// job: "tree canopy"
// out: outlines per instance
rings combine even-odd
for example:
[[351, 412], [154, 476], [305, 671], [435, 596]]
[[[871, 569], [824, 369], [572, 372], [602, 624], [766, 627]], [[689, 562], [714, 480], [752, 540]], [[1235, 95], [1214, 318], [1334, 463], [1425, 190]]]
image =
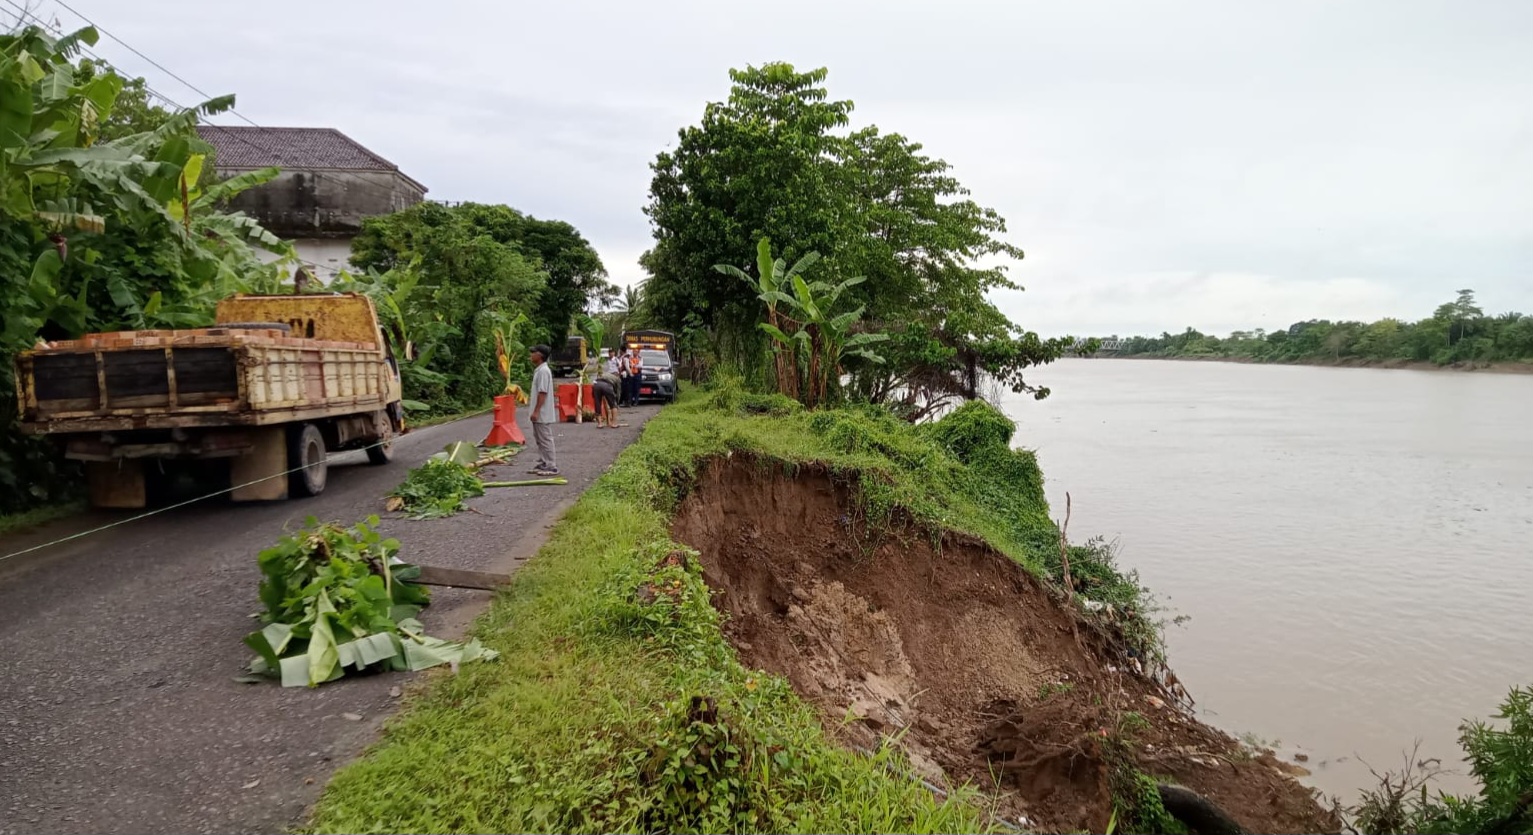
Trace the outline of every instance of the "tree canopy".
[[514, 326], [521, 341], [561, 344], [582, 312], [617, 294], [596, 252], [574, 227], [564, 221], [539, 220], [503, 205], [422, 203], [391, 215], [366, 219], [352, 246], [352, 263], [368, 275], [349, 277], [339, 285], [369, 293], [395, 317], [394, 332], [400, 353], [411, 346], [417, 358], [402, 367], [407, 397], [438, 413], [481, 406], [504, 385], [497, 371], [494, 336], [526, 316], [527, 326]]
[[1238, 331], [1222, 338], [1189, 328], [1178, 334], [1164, 333], [1158, 337], [1130, 337], [1118, 354], [1132, 356], [1236, 358], [1268, 362], [1346, 361], [1397, 362], [1427, 362], [1439, 365], [1513, 361], [1533, 361], [1533, 317], [1515, 312], [1487, 316], [1476, 301], [1472, 290], [1459, 290], [1455, 299], [1439, 306], [1431, 316], [1411, 323], [1388, 317], [1374, 322], [1309, 320], [1269, 333], [1262, 330]]
[[711, 269], [729, 263], [754, 276], [757, 241], [768, 237], [789, 265], [811, 251], [824, 257], [815, 272], [832, 287], [855, 276], [865, 279], [846, 288], [846, 302], [864, 310], [863, 329], [890, 333], [890, 340], [879, 348], [885, 363], [848, 361], [854, 391], [873, 402], [902, 403], [915, 418], [953, 399], [979, 397], [983, 379], [1001, 381], [1014, 390], [1047, 394], [1026, 384], [1023, 370], [1058, 357], [1071, 341], [1041, 339], [1010, 322], [986, 297], [990, 289], [1019, 288], [1006, 272], [1024, 253], [1005, 239], [1006, 224], [998, 213], [973, 201], [944, 161], [927, 156], [919, 143], [872, 126], [850, 131], [853, 102], [831, 98], [825, 68], [801, 72], [785, 62], [730, 71], [732, 86], [727, 100], [706, 105], [700, 124], [681, 128], [676, 148], [656, 156], [648, 206], [655, 244], [640, 260], [651, 277], [644, 286], [644, 310], [656, 323], [681, 331], [681, 342], [704, 342], [715, 356], [759, 380], [766, 376], [770, 343], [757, 327], [764, 313], [749, 283]]

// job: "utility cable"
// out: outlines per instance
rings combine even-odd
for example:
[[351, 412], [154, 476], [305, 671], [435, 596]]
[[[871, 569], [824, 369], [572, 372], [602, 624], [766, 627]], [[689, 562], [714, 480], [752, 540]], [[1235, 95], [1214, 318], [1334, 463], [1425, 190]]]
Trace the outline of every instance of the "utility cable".
[[[49, 23], [14, 0], [2, 0], [18, 12], [18, 21], [23, 22], [29, 20], [61, 37], [65, 34], [61, 25]], [[203, 123], [205, 127], [217, 130], [221, 133], [254, 150], [280, 158], [282, 152], [252, 142], [240, 133], [221, 125]], [[335, 171], [329, 175], [352, 181], [351, 186], [361, 191], [392, 199], [393, 193], [387, 192], [380, 187], [345, 172]], [[114, 64], [93, 50], [85, 43], [76, 44], [83, 52], [108, 69], [126, 77], [128, 75], [118, 71]], [[191, 109], [145, 83], [145, 90], [149, 94], [178, 110], [183, 111]], [[294, 258], [301, 264], [317, 271], [322, 270], [328, 271], [333, 269], [298, 257]], [[205, 98], [206, 94], [199, 89], [186, 84]], [[251, 121], [231, 108], [229, 110], [247, 121]], [[90, 25], [95, 26], [90, 20], [74, 12]], [[169, 72], [155, 62], [156, 67]], [[110, 37], [122, 44], [114, 35]], [[179, 80], [179, 76], [172, 76]]]
[[[163, 508], [159, 508], [125, 519], [120, 520], [89, 530], [69, 535], [52, 541], [0, 556], [0, 562], [19, 556], [37, 551], [156, 515], [276, 478], [287, 476], [305, 468], [300, 466], [282, 472], [183, 501]], [[455, 417], [453, 422], [477, 417], [492, 411], [494, 407], [490, 406], [480, 410]], [[346, 451], [364, 451], [396, 441], [396, 437]]]
[[[88, 530], [69, 535], [58, 539], [0, 556], [0, 562], [104, 531], [177, 509], [211, 498], [292, 474], [304, 469], [309, 465], [301, 465], [281, 472], [183, 501], [178, 503], [148, 511], [139, 515], [116, 521]], [[396, 437], [385, 440], [381, 440], [367, 446], [348, 451], [364, 451], [394, 442]]]
[[[215, 98], [205, 91], [194, 85], [83, 14], [62, 0], [56, 0], [58, 4], [80, 19], [168, 76], [199, 95], [204, 101]], [[224, 126], [208, 124], [208, 127], [221, 130], [227, 135], [254, 149], [280, 157], [280, 151], [252, 143], [238, 133], [230, 130]], [[355, 180], [358, 186], [364, 190], [371, 189], [374, 194], [386, 197], [392, 197], [392, 191], [385, 191], [379, 187], [361, 180]], [[270, 130], [231, 107], [228, 112], [253, 127], [264, 130]], [[343, 172], [338, 172], [341, 176], [354, 177]], [[177, 103], [177, 108], [186, 109]]]
[[[214, 98], [180, 77], [69, 6], [59, 3], [87, 24], [95, 28], [155, 67], [203, 97], [204, 101]], [[241, 132], [227, 126], [203, 122], [203, 126], [215, 130], [241, 144], [256, 151], [279, 159], [283, 156], [281, 151], [252, 141]], [[348, 181], [348, 187], [392, 200], [393, 192], [344, 171], [330, 171], [329, 175]], [[29, 18], [60, 37], [64, 34], [63, 26], [49, 23], [13, 0], [3, 0], [18, 11], [22, 20]], [[179, 110], [191, 109], [165, 94], [149, 86], [146, 81], [145, 88], [148, 93]], [[115, 65], [82, 42], [77, 47], [116, 73]], [[231, 107], [228, 112], [260, 130], [272, 130], [257, 123]], [[301, 263], [316, 269], [331, 269], [300, 259]], [[395, 166], [394, 173], [400, 173]]]

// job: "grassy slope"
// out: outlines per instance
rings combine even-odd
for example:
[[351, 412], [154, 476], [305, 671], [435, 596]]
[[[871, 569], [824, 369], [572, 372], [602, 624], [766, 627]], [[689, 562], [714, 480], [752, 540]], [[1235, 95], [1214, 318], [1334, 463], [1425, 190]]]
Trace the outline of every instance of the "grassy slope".
[[[782, 402], [728, 391], [691, 394], [659, 416], [553, 530], [548, 543], [479, 621], [475, 632], [503, 655], [500, 663], [465, 667], [457, 676], [440, 676], [388, 726], [381, 744], [335, 776], [316, 810], [315, 831], [713, 831], [751, 829], [795, 831], [972, 831], [983, 827], [984, 812], [962, 795], [942, 803], [905, 774], [895, 752], [865, 758], [828, 743], [814, 715], [780, 678], [760, 678], [740, 667], [720, 632], [706, 589], [692, 566], [655, 567], [670, 550], [666, 522], [701, 460], [742, 450], [787, 466], [814, 461], [861, 475], [869, 531], [898, 506], [927, 522], [978, 533], [1041, 573], [1050, 573], [1049, 552], [1058, 548], [1032, 455], [964, 442], [963, 426], [950, 425], [940, 434], [971, 462], [967, 466], [924, 432], [867, 412], [749, 414]], [[719, 722], [694, 721], [692, 695], [716, 698]], [[1133, 595], [1138, 590], [1112, 573], [1100, 596]], [[632, 592], [644, 584], [660, 592], [657, 605], [637, 605]]]

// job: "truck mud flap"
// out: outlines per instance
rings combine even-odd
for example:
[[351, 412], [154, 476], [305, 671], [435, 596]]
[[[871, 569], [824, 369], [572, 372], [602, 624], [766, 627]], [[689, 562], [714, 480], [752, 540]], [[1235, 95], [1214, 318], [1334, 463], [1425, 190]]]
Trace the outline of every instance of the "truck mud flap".
[[145, 508], [147, 501], [144, 461], [137, 459], [107, 462], [92, 461], [86, 463], [86, 473], [91, 505], [98, 508], [131, 509]]
[[279, 500], [288, 498], [288, 479], [280, 476], [288, 469], [287, 436], [286, 427], [279, 425], [251, 431], [253, 446], [252, 452], [231, 459], [231, 500], [238, 502]]

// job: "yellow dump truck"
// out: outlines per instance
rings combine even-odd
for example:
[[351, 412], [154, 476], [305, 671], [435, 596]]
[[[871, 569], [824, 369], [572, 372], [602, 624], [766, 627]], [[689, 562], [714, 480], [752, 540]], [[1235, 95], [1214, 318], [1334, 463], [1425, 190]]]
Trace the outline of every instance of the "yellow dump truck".
[[16, 358], [22, 432], [55, 436], [69, 458], [84, 461], [92, 505], [130, 509], [145, 506], [151, 484], [166, 471], [165, 461], [224, 460], [233, 500], [246, 501], [317, 495], [326, 487], [327, 453], [364, 448], [373, 465], [391, 460], [393, 439], [404, 430], [398, 365], [380, 328], [372, 301], [361, 294], [237, 295], [219, 302], [213, 327], [185, 330], [147, 330], [85, 335], [81, 339], [42, 344]]

